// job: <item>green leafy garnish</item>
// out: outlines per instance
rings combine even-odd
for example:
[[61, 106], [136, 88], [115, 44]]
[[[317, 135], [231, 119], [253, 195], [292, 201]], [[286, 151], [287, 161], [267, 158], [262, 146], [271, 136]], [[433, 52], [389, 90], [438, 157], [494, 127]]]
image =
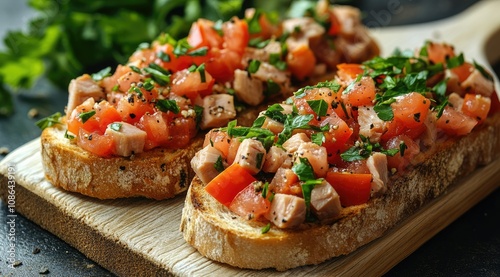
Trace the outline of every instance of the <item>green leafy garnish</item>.
[[487, 72], [484, 68], [484, 67], [479, 64], [474, 60], [473, 63], [474, 66], [482, 75], [484, 77], [488, 80], [493, 81], [493, 79], [492, 75]]
[[91, 75], [92, 79], [97, 82], [105, 78], [106, 77], [111, 76], [111, 67], [107, 67], [99, 71], [98, 72]]
[[220, 172], [224, 171], [224, 168], [222, 158], [223, 157], [219, 156], [214, 164], [215, 169], [220, 173]]
[[79, 114], [79, 118], [83, 121], [81, 122], [84, 123], [88, 120], [93, 116], [97, 113], [96, 112], [95, 110], [90, 110], [92, 111], [84, 112]]
[[267, 231], [268, 233], [271, 227], [271, 223], [266, 224], [263, 228], [262, 226], [261, 233], [263, 234], [267, 233]]
[[64, 136], [64, 138], [71, 140], [75, 139], [75, 136], [70, 134], [68, 130], [66, 130]]
[[61, 124], [61, 116], [62, 116], [60, 112], [56, 112], [56, 113], [42, 119], [38, 120], [35, 124], [37, 126], [42, 130], [43, 130], [46, 128], [51, 127], [57, 124]]
[[273, 144], [275, 136], [274, 133], [267, 129], [260, 128], [254, 127], [236, 127], [236, 120], [232, 120], [234, 121], [229, 122], [227, 127], [221, 129], [226, 132], [231, 137], [238, 137], [242, 139], [249, 138], [256, 139], [260, 141], [263, 145], [265, 149], [269, 149]]
[[327, 112], [328, 106], [327, 102], [322, 99], [318, 100], [307, 100], [307, 102], [311, 108], [316, 114], [317, 115], [323, 117], [321, 116], [326, 116]]
[[269, 63], [274, 66], [278, 69], [283, 71], [287, 69], [287, 63], [281, 59], [281, 54], [279, 53], [271, 53], [269, 56]]
[[206, 56], [208, 52], [208, 48], [206, 47], [201, 47], [199, 48], [189, 52], [188, 55], [191, 56]]
[[121, 130], [122, 124], [123, 123], [119, 123], [115, 122], [116, 123], [113, 123], [109, 125], [112, 130], [119, 132]]
[[266, 87], [264, 91], [264, 94], [267, 96], [269, 96], [277, 94], [281, 91], [281, 87], [275, 82], [271, 79], [268, 79], [266, 82]]
[[450, 58], [446, 60], [446, 65], [448, 69], [451, 69], [462, 65], [463, 63], [464, 65], [464, 60], [463, 53], [460, 54], [460, 55], [453, 57]]
[[325, 137], [323, 132], [316, 132], [318, 133], [313, 133], [311, 136], [311, 141], [316, 144], [320, 146], [325, 142]]
[[257, 72], [260, 66], [261, 62], [258, 60], [252, 59], [249, 63], [248, 68], [249, 69], [247, 69], [249, 73], [253, 74]]
[[157, 101], [156, 106], [160, 111], [165, 112], [170, 111], [176, 114], [177, 114], [180, 112], [180, 108], [175, 100], [163, 99], [161, 99]]
[[293, 168], [292, 166], [292, 171], [298, 176], [299, 180], [304, 182], [310, 180], [314, 180], [315, 178], [314, 172], [312, 167], [307, 158], [299, 158], [299, 163], [294, 164]]
[[292, 114], [288, 114], [284, 123], [284, 128], [282, 132], [278, 134], [278, 140], [276, 143], [277, 145], [281, 145], [287, 140], [291, 137], [292, 131], [296, 129], [308, 129], [310, 128], [309, 123], [313, 118], [313, 114], [301, 115], [297, 115], [293, 113]]
[[347, 162], [352, 162], [366, 159], [370, 157], [374, 151], [380, 152], [384, 154], [389, 156], [393, 156], [398, 153], [399, 149], [384, 149], [378, 142], [374, 144], [370, 142], [368, 138], [361, 135], [360, 136], [361, 141], [358, 141], [355, 146], [353, 146], [343, 153], [340, 154], [342, 159]]
[[248, 30], [250, 34], [257, 34], [257, 33], [261, 32], [262, 29], [259, 22], [259, 19], [261, 15], [261, 12], [259, 11], [255, 11], [253, 15], [250, 19], [247, 19], [248, 26]]

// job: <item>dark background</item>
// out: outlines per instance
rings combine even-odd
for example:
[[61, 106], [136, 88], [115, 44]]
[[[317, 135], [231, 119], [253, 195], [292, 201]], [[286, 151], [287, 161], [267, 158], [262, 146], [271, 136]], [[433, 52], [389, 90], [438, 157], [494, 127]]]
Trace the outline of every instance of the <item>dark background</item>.
[[[500, 238], [499, 234], [500, 204], [500, 189], [497, 190], [442, 231], [387, 273], [388, 276], [500, 276]], [[3, 201], [0, 206], [0, 269], [0, 276], [35, 276], [43, 273], [52, 276], [113, 276], [109, 272], [85, 257], [75, 249], [30, 221], [18, 214], [16, 224], [17, 240], [16, 251], [17, 259], [22, 263], [14, 269], [8, 269], [6, 260], [7, 250], [7, 209]], [[65, 93], [42, 79], [32, 91], [21, 91], [14, 96], [16, 111], [11, 117], [0, 117], [0, 147], [6, 147], [12, 150], [39, 136], [40, 130], [33, 125], [37, 118], [45, 117], [57, 111], [63, 111], [67, 98]], [[478, 0], [393, 0], [386, 1], [374, 0], [352, 0], [347, 2], [359, 7], [363, 12], [365, 23], [372, 27], [383, 27], [387, 25], [405, 25], [435, 20], [456, 14], [473, 4]], [[26, 25], [33, 13], [23, 1], [3, 0], [0, 3], [0, 37], [4, 36], [6, 29], [18, 29]], [[382, 17], [389, 1], [396, 1], [405, 7], [402, 12], [387, 19]], [[36, 108], [40, 115], [32, 120], [26, 115], [31, 108]], [[493, 66], [496, 73], [500, 76], [500, 62]]]

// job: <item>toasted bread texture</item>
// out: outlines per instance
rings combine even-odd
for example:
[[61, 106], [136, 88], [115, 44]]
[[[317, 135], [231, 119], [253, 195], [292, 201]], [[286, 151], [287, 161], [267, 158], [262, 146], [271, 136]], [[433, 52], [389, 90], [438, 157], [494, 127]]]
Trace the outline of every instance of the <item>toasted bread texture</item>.
[[487, 164], [496, 158], [500, 150], [500, 117], [498, 114], [486, 123], [465, 137], [450, 139], [440, 142], [432, 149], [428, 151], [404, 174], [392, 176], [387, 191], [383, 196], [370, 199], [366, 204], [345, 208], [337, 220], [330, 224], [303, 224], [297, 229], [280, 229], [273, 226], [265, 235], [260, 231], [266, 224], [247, 220], [233, 213], [205, 191], [203, 184], [196, 176], [192, 182], [187, 194], [180, 228], [186, 241], [203, 255], [213, 260], [229, 264], [236, 267], [253, 269], [274, 268], [278, 270], [284, 270], [304, 265], [317, 264], [334, 257], [348, 254], [360, 247], [381, 236], [389, 229], [412, 214], [427, 202], [444, 193], [449, 187], [480, 166]]
[[64, 137], [65, 129], [60, 125], [44, 129], [41, 136], [41, 149], [43, 165], [46, 178], [54, 185], [70, 191], [101, 199], [110, 199], [132, 197], [145, 197], [159, 200], [173, 197], [185, 191], [194, 175], [190, 165], [190, 158], [201, 148], [203, 141], [203, 136], [195, 137], [187, 148], [179, 149], [172, 149], [158, 148], [128, 157], [117, 157], [103, 158], [84, 150]]

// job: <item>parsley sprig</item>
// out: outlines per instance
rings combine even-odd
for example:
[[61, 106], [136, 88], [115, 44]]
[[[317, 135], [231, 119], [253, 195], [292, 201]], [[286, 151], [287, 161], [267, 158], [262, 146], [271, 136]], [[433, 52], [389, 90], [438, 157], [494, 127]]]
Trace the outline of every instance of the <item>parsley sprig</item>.
[[385, 149], [378, 143], [371, 143], [367, 137], [360, 135], [360, 141], [357, 142], [355, 146], [353, 146], [346, 151], [340, 155], [343, 160], [347, 162], [352, 162], [361, 160], [365, 160], [371, 156], [373, 152], [380, 152], [385, 154], [389, 156], [395, 156], [399, 151], [399, 149]]

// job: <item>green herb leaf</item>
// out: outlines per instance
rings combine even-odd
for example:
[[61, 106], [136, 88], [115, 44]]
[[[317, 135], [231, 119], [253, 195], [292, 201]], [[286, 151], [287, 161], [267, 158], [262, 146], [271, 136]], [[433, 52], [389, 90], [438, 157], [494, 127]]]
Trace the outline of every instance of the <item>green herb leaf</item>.
[[307, 158], [299, 158], [299, 163], [295, 163], [292, 168], [292, 171], [298, 176], [299, 180], [304, 182], [310, 180], [314, 180], [315, 178], [314, 171], [312, 167]]
[[394, 114], [391, 106], [389, 105], [391, 104], [382, 104], [380, 105], [376, 105], [374, 106], [374, 110], [377, 114], [380, 119], [386, 121], [390, 121], [394, 118]]
[[486, 71], [484, 67], [479, 64], [474, 60], [473, 63], [474, 67], [488, 80], [492, 81], [494, 80], [491, 74], [490, 74]]
[[206, 56], [208, 52], [208, 47], [206, 47], [204, 46], [189, 52], [188, 55], [191, 56]]
[[174, 113], [174, 114], [178, 114], [180, 111], [180, 109], [176, 101], [174, 100], [165, 99], [161, 99], [157, 101], [156, 106], [160, 111], [165, 112], [170, 111]]
[[261, 128], [263, 125], [266, 119], [266, 117], [265, 116], [261, 116], [259, 117], [253, 122], [252, 127], [257, 128]]
[[401, 156], [402, 157], [403, 157], [406, 149], [408, 148], [404, 141], [401, 141], [399, 147], [399, 152]]
[[214, 164], [215, 169], [220, 173], [220, 172], [224, 171], [223, 160], [222, 162], [222, 158], [219, 154], [219, 156]]
[[263, 188], [261, 196], [265, 199], [266, 197], [267, 199], [267, 195], [269, 190], [269, 183], [267, 182], [265, 182]]
[[43, 130], [46, 128], [51, 127], [57, 124], [61, 124], [61, 116], [62, 116], [60, 112], [57, 112], [47, 117], [41, 119], [36, 122], [35, 125], [39, 127], [42, 131]]
[[97, 113], [96, 112], [95, 110], [90, 110], [92, 111], [84, 112], [79, 114], [79, 118], [83, 121], [81, 122], [84, 123], [88, 120], [93, 116]]
[[262, 152], [258, 152], [256, 155], [256, 168], [261, 169], [262, 164], [264, 156], [264, 153]]
[[311, 141], [316, 144], [320, 146], [325, 142], [325, 137], [323, 132], [316, 132], [318, 133], [313, 133], [311, 136]]
[[269, 56], [269, 63], [274, 66], [278, 69], [283, 71], [287, 69], [287, 64], [285, 61], [281, 60], [281, 54], [279, 53], [271, 53]]
[[256, 34], [262, 31], [262, 29], [259, 22], [259, 19], [261, 15], [261, 12], [259, 11], [255, 11], [253, 16], [249, 19], [247, 19], [248, 26], [248, 30], [250, 34]]
[[446, 60], [446, 65], [448, 69], [451, 69], [462, 65], [463, 63], [464, 65], [464, 58], [463, 53], [460, 53], [460, 55], [453, 57], [450, 58]]
[[68, 130], [66, 130], [64, 136], [64, 138], [71, 140], [75, 139], [75, 136], [70, 134]]
[[98, 72], [91, 75], [92, 79], [97, 82], [100, 81], [106, 77], [111, 76], [111, 67], [106, 67]]
[[281, 87], [275, 82], [272, 79], [268, 79], [266, 82], [266, 87], [264, 93], [266, 96], [270, 96], [278, 94], [281, 91]]
[[119, 123], [115, 122], [115, 123], [110, 124], [110, 128], [115, 131], [119, 132], [121, 130], [122, 124], [123, 123]]
[[157, 52], [157, 57], [161, 59], [162, 61], [166, 62], [170, 62], [171, 60], [171, 59], [170, 55], [162, 51], [158, 51], [160, 52]]
[[260, 66], [261, 62], [258, 60], [252, 59], [249, 63], [248, 68], [249, 69], [247, 69], [250, 74], [253, 74], [257, 72]]
[[263, 38], [258, 37], [250, 39], [248, 45], [255, 48], [261, 49], [265, 47], [269, 44], [271, 40], [269, 39], [265, 40], [261, 39]]
[[316, 114], [317, 115], [323, 117], [321, 116], [326, 116], [328, 106], [327, 102], [322, 99], [318, 100], [307, 100], [307, 102], [311, 108]]
[[200, 123], [202, 119], [203, 113], [204, 108], [200, 106], [196, 105], [195, 105], [193, 109], [194, 109], [196, 116], [196, 123], [198, 124]]
[[262, 226], [261, 232], [262, 234], [266, 234], [268, 231], [269, 233], [269, 231], [271, 227], [271, 223], [268, 223], [268, 224], [263, 227]]
[[136, 66], [132, 65], [129, 65], [129, 66], [132, 70], [133, 71], [139, 74], [141, 74], [141, 69]]

